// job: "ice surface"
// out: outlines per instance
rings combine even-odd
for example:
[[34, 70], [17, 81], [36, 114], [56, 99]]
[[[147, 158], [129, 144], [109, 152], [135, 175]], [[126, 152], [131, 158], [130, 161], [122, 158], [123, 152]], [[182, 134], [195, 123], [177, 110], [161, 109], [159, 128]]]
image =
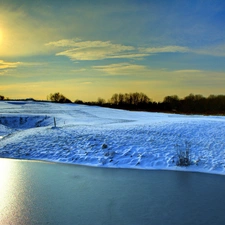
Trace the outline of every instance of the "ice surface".
[[[195, 171], [221, 174], [225, 174], [225, 117], [221, 116], [190, 116], [160, 113], [134, 112], [99, 107], [74, 104], [59, 104], [43, 102], [23, 101], [18, 102], [0, 102], [0, 157], [13, 158], [46, 160], [50, 161], [97, 166], [123, 168], [156, 169]], [[190, 148], [192, 164], [188, 167], [180, 167], [176, 166], [176, 160], [177, 146], [185, 149], [185, 142], [190, 143]], [[56, 127], [54, 127], [54, 117], [56, 121]]]

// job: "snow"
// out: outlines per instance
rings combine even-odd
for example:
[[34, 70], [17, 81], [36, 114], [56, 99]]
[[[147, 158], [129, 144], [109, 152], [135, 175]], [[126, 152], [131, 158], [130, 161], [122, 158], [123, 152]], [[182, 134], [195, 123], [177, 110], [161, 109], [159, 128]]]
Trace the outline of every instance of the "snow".
[[[149, 169], [172, 170], [192, 171], [219, 174], [225, 175], [225, 117], [221, 116], [193, 116], [159, 113], [137, 112], [74, 104], [58, 104], [46, 102], [24, 101], [16, 102], [0, 101], [0, 157], [5, 158], [30, 159], [105, 167]], [[187, 141], [190, 145], [190, 149], [192, 165], [185, 167], [176, 166], [177, 148], [184, 148]], [[54, 127], [54, 117], [56, 121], [56, 127]]]

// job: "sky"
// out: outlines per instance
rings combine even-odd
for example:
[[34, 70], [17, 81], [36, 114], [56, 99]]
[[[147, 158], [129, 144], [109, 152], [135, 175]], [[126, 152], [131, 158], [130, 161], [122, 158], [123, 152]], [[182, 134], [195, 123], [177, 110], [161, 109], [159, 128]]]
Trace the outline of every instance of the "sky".
[[142, 92], [155, 101], [162, 101], [165, 96], [177, 95], [181, 98], [190, 94], [200, 94], [204, 96], [225, 94], [225, 1], [221, 0], [117, 0], [110, 1], [96, 0], [38, 0], [34, 1], [26, 0], [0, 0], [0, 95], [12, 98], [31, 98], [45, 100], [50, 93], [59, 92], [71, 100], [95, 101], [100, 97], [108, 101], [114, 93]]

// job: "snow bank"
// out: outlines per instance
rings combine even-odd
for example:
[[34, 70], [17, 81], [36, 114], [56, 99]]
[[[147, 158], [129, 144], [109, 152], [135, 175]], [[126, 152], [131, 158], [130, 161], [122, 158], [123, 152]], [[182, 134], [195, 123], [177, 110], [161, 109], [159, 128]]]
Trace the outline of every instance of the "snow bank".
[[[0, 157], [45, 160], [59, 162], [98, 166], [122, 168], [157, 169], [193, 171], [205, 172], [221, 174], [225, 174], [225, 139], [224, 135], [225, 125], [225, 118], [218, 116], [189, 116], [158, 113], [135, 112], [90, 106], [71, 104], [40, 103], [39, 102], [0, 102]], [[176, 166], [176, 158], [177, 146], [185, 148], [185, 142], [190, 143], [190, 148], [192, 165], [188, 167], [180, 167]], [[54, 128], [54, 117], [57, 125]]]

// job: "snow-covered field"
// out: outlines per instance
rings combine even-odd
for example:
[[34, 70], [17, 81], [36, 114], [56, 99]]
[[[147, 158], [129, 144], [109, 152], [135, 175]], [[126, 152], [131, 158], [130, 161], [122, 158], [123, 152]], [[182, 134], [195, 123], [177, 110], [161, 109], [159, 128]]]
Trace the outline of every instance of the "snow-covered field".
[[[225, 117], [219, 116], [192, 116], [158, 113], [136, 112], [73, 104], [58, 104], [43, 102], [24, 101], [18, 102], [9, 102], [0, 102], [0, 157], [5, 158], [10, 158], [33, 159], [78, 164], [97, 166], [123, 168], [158, 169], [196, 171], [221, 174], [225, 174]], [[188, 167], [182, 167], [176, 166], [177, 154], [177, 149], [186, 149], [185, 142], [190, 144], [191, 159], [193, 163]], [[56, 121], [56, 127], [54, 127], [54, 117]]]

